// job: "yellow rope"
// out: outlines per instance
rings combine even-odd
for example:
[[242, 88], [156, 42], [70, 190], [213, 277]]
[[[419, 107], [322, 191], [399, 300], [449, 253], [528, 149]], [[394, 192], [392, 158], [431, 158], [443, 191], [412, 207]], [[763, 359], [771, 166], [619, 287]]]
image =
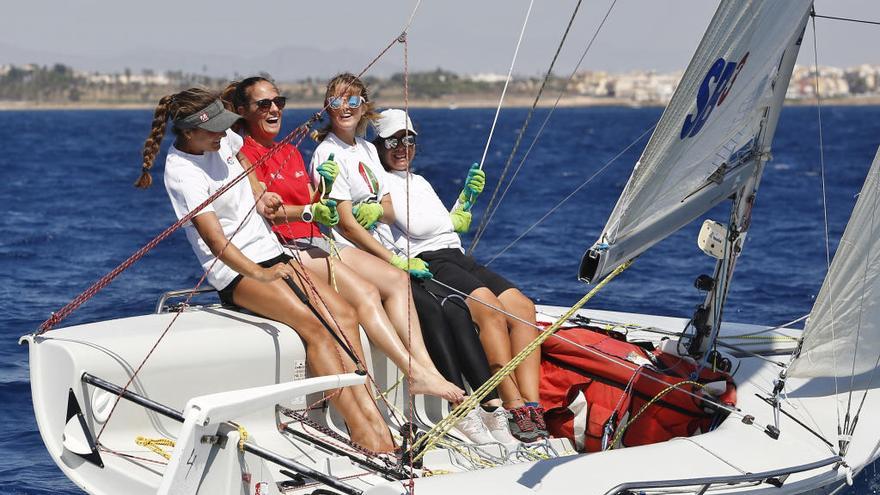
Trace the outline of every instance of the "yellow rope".
[[622, 436], [626, 429], [640, 417], [648, 408], [659, 400], [665, 395], [683, 385], [694, 385], [703, 388], [707, 385], [694, 381], [689, 380], [676, 383], [669, 386], [654, 396], [651, 400], [644, 404], [636, 414], [617, 430], [609, 446], [609, 450], [613, 449]]
[[341, 257], [334, 241], [331, 236], [325, 236], [329, 243], [330, 247], [330, 256], [328, 256], [328, 270], [329, 272], [331, 285], [336, 292], [339, 292], [335, 275], [335, 263], [334, 258], [341, 260]]
[[379, 395], [375, 396], [374, 399], [386, 398], [387, 400], [387, 395], [398, 387], [403, 381], [404, 375], [401, 373], [399, 377], [395, 383], [390, 387], [384, 391], [378, 391]]
[[239, 434], [238, 449], [243, 452], [244, 450], [245, 444], [249, 436], [248, 431], [241, 425], [231, 421], [228, 423], [235, 426]]
[[171, 460], [172, 454], [166, 451], [161, 447], [169, 447], [173, 448], [175, 446], [175, 442], [171, 439], [163, 438], [154, 439], [141, 436], [137, 436], [135, 440], [136, 444], [140, 446], [145, 447], [158, 455], [162, 456], [167, 460]]
[[463, 417], [479, 404], [491, 390], [495, 389], [513, 370], [554, 333], [577, 311], [610, 281], [625, 270], [632, 264], [632, 259], [620, 265], [591, 290], [564, 314], [540, 334], [511, 360], [444, 418], [440, 421], [423, 437], [413, 444], [412, 449], [417, 450], [422, 449], [414, 458], [415, 461], [420, 460], [429, 449], [433, 448], [439, 439], [444, 435]]

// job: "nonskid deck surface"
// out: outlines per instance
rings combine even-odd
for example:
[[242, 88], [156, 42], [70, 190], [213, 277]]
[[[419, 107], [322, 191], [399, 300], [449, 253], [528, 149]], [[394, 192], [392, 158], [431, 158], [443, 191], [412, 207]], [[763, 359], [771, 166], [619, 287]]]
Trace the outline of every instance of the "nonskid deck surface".
[[[601, 493], [625, 481], [731, 475], [807, 463], [833, 455], [833, 450], [785, 414], [779, 419], [780, 439], [772, 440], [761, 428], [774, 422], [773, 408], [761, 397], [768, 397], [779, 368], [764, 358], [736, 358], [740, 410], [755, 417], [753, 426], [731, 418], [713, 432], [654, 445], [576, 456], [566, 441], [517, 453], [493, 445], [477, 449], [452, 442], [452, 448], [439, 448], [426, 455], [424, 462], [434, 476], [420, 478], [415, 482], [422, 491], [461, 489], [459, 483], [491, 493], [508, 493], [541, 487], [549, 492], [568, 489], [588, 472], [591, 482], [584, 493]], [[126, 493], [153, 493], [162, 477], [164, 459], [133, 443], [136, 436], [174, 438], [179, 425], [122, 401], [100, 442], [111, 449], [140, 459], [103, 452], [106, 468], [101, 470], [65, 452], [60, 444], [66, 391], [71, 387], [78, 393], [94, 432], [103, 425], [95, 419], [100, 392], [75, 382], [83, 370], [123, 385], [171, 315], [136, 317], [57, 330], [31, 346], [34, 401], [46, 407], [35, 407], [42, 434], [51, 453], [65, 472], [88, 491], [98, 493], [127, 486]], [[306, 354], [294, 331], [273, 321], [217, 308], [186, 311], [132, 385], [132, 390], [180, 410], [192, 396], [287, 381], [302, 371]], [[233, 420], [246, 428], [251, 442], [365, 490], [402, 486], [348, 458], [365, 459], [383, 466], [393, 462], [354, 450], [339, 439], [345, 434], [343, 423], [326, 410], [309, 411], [309, 417], [326, 432], [269, 410]], [[252, 483], [265, 476], [286, 491], [306, 491], [315, 487], [315, 480], [292, 479], [277, 467], [245, 453], [230, 457], [228, 469], [240, 473], [215, 486], [240, 486], [242, 472]], [[655, 330], [679, 331], [685, 323], [682, 319], [582, 310], [581, 316], [627, 329], [629, 338], [659, 341], [664, 335]], [[787, 399], [784, 407], [790, 415], [828, 439], [834, 439], [835, 418], [813, 411], [835, 411], [833, 407], [818, 407], [837, 398], [814, 391]], [[379, 386], [389, 387], [397, 381], [399, 371], [377, 352], [368, 357]], [[420, 399], [412, 412], [428, 427], [444, 415], [447, 405], [440, 400]], [[751, 350], [785, 362], [788, 354], [775, 349], [792, 348], [783, 338], [749, 343]], [[828, 469], [791, 476], [786, 485], [795, 486], [798, 480], [815, 484], [816, 473], [837, 481], [842, 475]], [[408, 398], [402, 386], [389, 396], [394, 408], [407, 412]], [[750, 325], [728, 325], [729, 335], [752, 333], [762, 328]], [[850, 454], [870, 458], [872, 446], [854, 444]], [[310, 396], [282, 406], [298, 410], [319, 398]], [[539, 317], [548, 318], [561, 313], [565, 308], [541, 307]], [[349, 457], [319, 446], [321, 442], [349, 452]], [[304, 435], [278, 432], [279, 422]], [[799, 331], [786, 329], [776, 334], [796, 336]]]

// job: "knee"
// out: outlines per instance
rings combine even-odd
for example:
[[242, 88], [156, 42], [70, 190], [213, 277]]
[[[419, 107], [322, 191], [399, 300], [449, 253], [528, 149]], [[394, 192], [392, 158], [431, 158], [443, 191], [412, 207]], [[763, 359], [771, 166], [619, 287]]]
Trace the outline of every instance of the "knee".
[[471, 309], [472, 315], [480, 326], [481, 331], [503, 328], [506, 332], [506, 316], [500, 312], [501, 304], [488, 289], [481, 288], [474, 291], [471, 295], [494, 307], [489, 307], [480, 303], [476, 303]]
[[358, 320], [357, 313], [354, 307], [349, 304], [342, 305], [334, 312], [333, 316], [342, 327], [345, 328], [356, 327], [358, 324]]
[[513, 289], [511, 294], [507, 298], [503, 293], [502, 298], [508, 299], [505, 305], [509, 307], [510, 311], [525, 319], [534, 319], [536, 314], [536, 308], [534, 302], [517, 289]]
[[296, 330], [307, 347], [324, 349], [329, 348], [335, 345], [335, 341], [327, 329], [326, 329], [316, 321], [314, 325], [308, 325], [308, 331], [301, 326]]
[[377, 286], [368, 282], [360, 286], [357, 298], [358, 299], [357, 303], [372, 306], [377, 304], [381, 304], [381, 297]]

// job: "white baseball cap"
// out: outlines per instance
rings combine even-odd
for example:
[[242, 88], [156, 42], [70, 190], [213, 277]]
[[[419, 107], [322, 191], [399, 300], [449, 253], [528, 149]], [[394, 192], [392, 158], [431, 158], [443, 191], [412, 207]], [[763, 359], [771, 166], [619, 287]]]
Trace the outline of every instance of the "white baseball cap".
[[404, 111], [399, 109], [388, 109], [381, 112], [379, 118], [374, 125], [377, 133], [381, 138], [386, 138], [401, 130], [407, 129], [412, 135], [418, 135], [413, 127], [412, 122]]

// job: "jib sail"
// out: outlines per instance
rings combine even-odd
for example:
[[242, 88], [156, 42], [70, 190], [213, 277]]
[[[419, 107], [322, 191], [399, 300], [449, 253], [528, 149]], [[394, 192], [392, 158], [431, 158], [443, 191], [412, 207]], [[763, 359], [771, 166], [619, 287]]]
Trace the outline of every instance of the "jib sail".
[[599, 239], [585, 255], [581, 263], [580, 278], [589, 281], [602, 277], [624, 261], [631, 259], [701, 215], [742, 187], [769, 150], [778, 115], [812, 2], [807, 0], [781, 2], [770, 0], [731, 0], [721, 2], [679, 85], [638, 162]]

